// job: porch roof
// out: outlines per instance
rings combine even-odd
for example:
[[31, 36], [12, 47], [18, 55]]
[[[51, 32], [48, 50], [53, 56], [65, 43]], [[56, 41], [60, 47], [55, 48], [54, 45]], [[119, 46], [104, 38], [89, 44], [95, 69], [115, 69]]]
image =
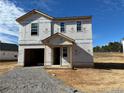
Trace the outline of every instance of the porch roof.
[[72, 45], [75, 41], [75, 40], [61, 33], [58, 33], [58, 32], [48, 37], [41, 41], [45, 44], [49, 44], [50, 40], [55, 40], [58, 36], [58, 38], [62, 38], [67, 41], [69, 41]]

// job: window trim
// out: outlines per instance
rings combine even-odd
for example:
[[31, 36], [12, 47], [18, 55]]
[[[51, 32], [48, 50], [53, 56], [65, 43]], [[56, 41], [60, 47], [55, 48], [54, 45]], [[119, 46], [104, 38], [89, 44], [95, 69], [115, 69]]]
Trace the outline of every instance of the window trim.
[[[66, 32], [65, 29], [65, 24], [66, 23], [62, 22], [60, 24], [60, 31], [61, 33], [65, 33]], [[62, 24], [63, 24], [63, 25], [62, 26]]]
[[[81, 21], [77, 21], [77, 32], [82, 32], [82, 22]], [[79, 24], [79, 22], [80, 22], [80, 23]]]
[[[62, 52], [63, 50], [63, 55], [62, 53], [63, 57], [68, 57], [68, 48], [67, 47], [63, 47]], [[66, 51], [65, 52], [65, 50], [66, 50]]]
[[[37, 23], [31, 23], [31, 32], [31, 36], [37, 36], [39, 31], [39, 24]], [[37, 24], [36, 28], [35, 25], [33, 28], [32, 26], [33, 24]], [[32, 34], [34, 32], [36, 32], [36, 34]], [[33, 30], [37, 30], [38, 31], [33, 31]]]

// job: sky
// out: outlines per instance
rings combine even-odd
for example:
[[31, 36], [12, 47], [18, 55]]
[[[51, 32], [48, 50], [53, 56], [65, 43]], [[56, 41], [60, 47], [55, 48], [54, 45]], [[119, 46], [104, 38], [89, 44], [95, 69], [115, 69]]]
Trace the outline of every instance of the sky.
[[124, 0], [0, 0], [0, 41], [9, 43], [13, 43], [18, 44], [18, 39], [19, 33], [18, 35], [19, 28], [19, 24], [14, 20], [17, 18], [32, 10], [32, 9], [36, 9], [44, 12], [52, 16], [56, 17], [75, 16], [92, 16], [93, 18], [92, 24], [93, 26], [93, 46], [99, 46], [107, 44], [107, 43], [116, 41], [120, 42], [123, 37], [124, 39]]

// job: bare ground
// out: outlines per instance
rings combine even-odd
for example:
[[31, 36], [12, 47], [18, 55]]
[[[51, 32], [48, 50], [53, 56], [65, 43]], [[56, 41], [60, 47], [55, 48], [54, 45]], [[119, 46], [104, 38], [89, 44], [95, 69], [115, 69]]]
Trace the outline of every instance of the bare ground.
[[[84, 68], [85, 69], [80, 69], [74, 70], [68, 69], [64, 70], [60, 69], [47, 69], [47, 72], [52, 75], [55, 74], [55, 76], [54, 77], [62, 80], [66, 84], [71, 86], [79, 90], [83, 91], [83, 93], [116, 93], [124, 93], [124, 69], [108, 69], [110, 70], [102, 69]], [[94, 59], [95, 63], [124, 63], [124, 54], [118, 53], [94, 53]], [[9, 71], [10, 70], [16, 67], [16, 62], [7, 62], [1, 63], [0, 61], [0, 74], [2, 74]]]
[[113, 52], [115, 53], [111, 52], [105, 52], [103, 53], [94, 53], [94, 62], [97, 63], [124, 63], [124, 54], [122, 53], [121, 53]]
[[[124, 93], [124, 69], [112, 69], [106, 70], [107, 68], [106, 69], [102, 69], [84, 68], [85, 69], [70, 70], [72, 69], [60, 70], [62, 69], [54, 70], [50, 69], [46, 71], [50, 74], [54, 74], [56, 75], [55, 77], [62, 80], [67, 84], [78, 89], [78, 90], [85, 91], [87, 93]], [[106, 63], [107, 66], [107, 63], [114, 63], [116, 66], [116, 62], [117, 63], [121, 64], [119, 63], [124, 63], [124, 55], [120, 53], [94, 53], [94, 59], [95, 63]]]
[[[66, 84], [78, 89], [79, 90], [84, 91], [90, 93], [98, 93], [102, 92], [115, 90], [117, 91], [124, 90], [124, 70], [106, 70], [100, 69], [102, 70], [96, 69], [80, 69], [76, 70], [47, 70], [49, 74], [53, 74], [57, 75], [55, 77], [64, 81]], [[124, 93], [124, 91], [122, 92], [123, 93]]]
[[9, 71], [10, 70], [11, 70], [17, 66], [17, 61], [5, 61], [7, 62], [0, 61], [0, 74], [2, 74]]

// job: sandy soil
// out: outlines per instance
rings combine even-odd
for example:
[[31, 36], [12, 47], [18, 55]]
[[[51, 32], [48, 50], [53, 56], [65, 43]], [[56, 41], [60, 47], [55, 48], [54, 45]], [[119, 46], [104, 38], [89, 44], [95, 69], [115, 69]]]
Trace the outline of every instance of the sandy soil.
[[[122, 91], [120, 92], [120, 90], [124, 90], [124, 74], [124, 69], [121, 70], [117, 69], [111, 69], [107, 70], [105, 69], [101, 69], [83, 68], [85, 69], [69, 70], [70, 69], [63, 70], [59, 69], [57, 70], [47, 69], [47, 72], [52, 75], [54, 74], [56, 75], [55, 78], [61, 79], [63, 81], [67, 84], [73, 87], [79, 89], [77, 90], [85, 91], [87, 93], [105, 93], [103, 92], [114, 93], [124, 93], [124, 91], [122, 92]], [[94, 53], [94, 62], [97, 63], [124, 63], [124, 55], [120, 53]], [[111, 91], [115, 90], [114, 91], [114, 92]]]
[[[55, 76], [54, 77], [64, 81], [66, 84], [78, 89], [78, 90], [88, 93], [99, 93], [104, 92], [116, 90], [117, 91], [124, 90], [124, 70], [108, 70], [100, 69], [102, 70], [98, 69], [79, 69], [75, 70], [47, 70], [48, 73], [52, 75], [53, 74], [57, 75]], [[124, 93], [124, 92], [113, 92], [116, 93]], [[110, 93], [112, 92], [108, 92]]]
[[7, 62], [1, 62], [0, 60], [0, 74], [2, 74], [9, 71], [10, 70], [16, 67], [17, 66], [17, 62], [15, 61], [7, 61], [9, 62], [5, 61]]
[[124, 63], [124, 54], [120, 53], [94, 53], [94, 62], [97, 63], [102, 63], [100, 62], [105, 63]]

